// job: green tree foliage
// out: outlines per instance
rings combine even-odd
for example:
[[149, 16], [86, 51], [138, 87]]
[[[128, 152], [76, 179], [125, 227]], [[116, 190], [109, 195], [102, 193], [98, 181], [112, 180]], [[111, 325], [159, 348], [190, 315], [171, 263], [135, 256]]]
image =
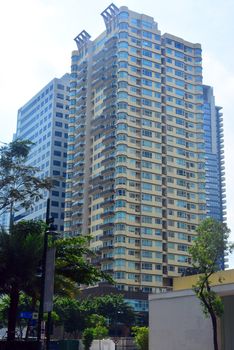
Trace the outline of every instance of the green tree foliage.
[[103, 316], [95, 314], [93, 314], [88, 317], [87, 321], [88, 327], [84, 330], [82, 335], [83, 343], [86, 349], [88, 350], [92, 344], [92, 341], [95, 339], [100, 340], [106, 338], [108, 334], [108, 330], [106, 326], [106, 320]]
[[0, 148], [0, 210], [9, 210], [13, 212], [15, 205], [19, 205], [24, 208], [28, 209], [38, 200], [42, 197], [42, 189], [51, 189], [52, 183], [50, 179], [39, 179], [36, 175], [38, 169], [34, 167], [26, 165], [25, 163], [28, 157], [32, 143], [26, 140], [23, 141], [17, 140], [10, 143], [6, 146]]
[[142, 327], [134, 326], [136, 327], [132, 327], [132, 330], [134, 337], [135, 342], [139, 350], [148, 350], [149, 346], [149, 328], [147, 327]]
[[109, 320], [109, 324], [114, 328], [118, 324], [129, 326], [135, 323], [135, 314], [133, 309], [124, 299], [122, 295], [116, 294], [109, 294], [111, 295], [106, 295], [98, 297], [93, 298], [89, 298], [83, 301], [85, 305], [86, 303], [86, 308], [90, 310], [91, 313], [96, 313], [103, 316]]
[[225, 255], [231, 251], [231, 247], [228, 242], [228, 239], [230, 231], [226, 225], [208, 217], [199, 226], [197, 230], [198, 235], [189, 251], [192, 257], [192, 264], [194, 268], [200, 272], [197, 282], [194, 287], [194, 290], [201, 303], [203, 311], [206, 316], [210, 316], [212, 322], [214, 350], [218, 350], [217, 333], [217, 320], [223, 313], [223, 304], [221, 299], [211, 288], [210, 277], [216, 272], [221, 269], [224, 255]]
[[87, 259], [84, 259], [84, 256], [89, 257], [93, 254], [88, 247], [89, 237], [79, 236], [77, 237], [72, 237], [58, 240], [54, 242], [56, 249], [56, 274], [61, 275], [71, 280], [76, 281], [77, 284], [88, 284], [86, 285], [94, 284], [102, 279], [107, 280], [112, 283], [112, 279], [106, 274], [101, 271], [96, 269]]
[[101, 315], [95, 314], [93, 314], [88, 317], [88, 325], [91, 327], [99, 326], [103, 326], [105, 327], [107, 323], [107, 320]]
[[19, 301], [20, 291], [26, 292], [26, 291], [30, 290], [35, 277], [39, 262], [41, 258], [43, 241], [43, 234], [45, 227], [43, 223], [39, 221], [37, 222], [32, 221], [28, 222], [22, 222], [13, 226], [12, 231], [10, 235], [3, 231], [0, 232], [0, 293], [9, 295], [10, 301], [8, 317], [8, 339], [13, 340], [15, 335], [16, 319]]
[[84, 349], [87, 350], [89, 350], [92, 344], [94, 338], [93, 329], [91, 328], [86, 328], [83, 333], [82, 337], [82, 341], [84, 345]]
[[8, 326], [7, 325], [7, 311], [9, 307], [9, 301], [10, 303], [9, 296], [7, 295], [1, 295], [0, 298], [0, 328]]
[[67, 297], [56, 297], [54, 303], [54, 310], [60, 319], [56, 322], [56, 324], [65, 326], [64, 327], [64, 331], [71, 334], [76, 338], [87, 326], [87, 313], [82, 307], [81, 303], [76, 299], [71, 298]]
[[107, 337], [108, 335], [108, 328], [105, 326], [97, 325], [97, 326], [93, 328], [93, 338], [96, 340], [101, 340]]
[[122, 295], [114, 295], [112, 294], [99, 297], [88, 298], [82, 300], [66, 298], [55, 298], [54, 309], [59, 317], [59, 324], [63, 324], [65, 331], [74, 335], [80, 334], [86, 328], [93, 328], [98, 325], [105, 327], [108, 319], [110, 331], [115, 334], [116, 327], [119, 325], [124, 325], [129, 327], [135, 323], [135, 314], [133, 310], [124, 300]]
[[[39, 296], [40, 286], [40, 280], [37, 276], [38, 268], [41, 262], [43, 249], [44, 235], [46, 227], [44, 223], [40, 221], [22, 221], [12, 226], [12, 231], [10, 235], [3, 231], [0, 232], [0, 294], [7, 294], [10, 298], [10, 302], [8, 318], [8, 336], [10, 341], [14, 338], [16, 323], [16, 318], [19, 302], [20, 291], [32, 298], [34, 307]], [[95, 269], [91, 264], [86, 261], [85, 255], [90, 253], [87, 247], [88, 238], [82, 237], [62, 239], [55, 242], [57, 250], [55, 272], [55, 292], [58, 294], [73, 296], [81, 283], [91, 284], [108, 277], [103, 273]]]

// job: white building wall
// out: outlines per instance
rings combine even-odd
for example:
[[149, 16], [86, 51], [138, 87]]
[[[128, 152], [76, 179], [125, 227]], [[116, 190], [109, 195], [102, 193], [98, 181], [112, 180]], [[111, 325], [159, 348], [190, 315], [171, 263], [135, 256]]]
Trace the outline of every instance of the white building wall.
[[173, 292], [157, 295], [151, 295], [149, 298], [149, 325], [150, 329], [149, 344], [149, 350], [213, 350], [212, 337], [212, 327], [211, 320], [205, 318], [201, 310], [200, 304], [193, 292], [186, 290], [188, 291]]

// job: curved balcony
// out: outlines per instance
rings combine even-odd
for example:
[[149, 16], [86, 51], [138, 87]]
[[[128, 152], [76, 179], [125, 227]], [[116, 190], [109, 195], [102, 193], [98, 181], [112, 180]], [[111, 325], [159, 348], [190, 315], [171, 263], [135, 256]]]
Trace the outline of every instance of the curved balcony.
[[115, 202], [113, 198], [107, 198], [107, 199], [103, 201], [103, 202], [99, 205], [103, 208], [107, 206], [115, 204], [113, 203]]

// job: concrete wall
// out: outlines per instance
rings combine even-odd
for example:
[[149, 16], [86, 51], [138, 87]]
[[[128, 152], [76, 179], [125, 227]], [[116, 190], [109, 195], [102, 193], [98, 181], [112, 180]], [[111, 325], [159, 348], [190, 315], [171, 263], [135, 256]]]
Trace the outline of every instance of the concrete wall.
[[[226, 284], [230, 284], [234, 282], [234, 269], [229, 269], [231, 270], [220, 271], [214, 274], [210, 277], [211, 285], [216, 285], [214, 286], [220, 285], [222, 286]], [[196, 282], [199, 276], [200, 275], [191, 275], [193, 276], [178, 277], [173, 279], [173, 290], [176, 291], [188, 289], [191, 289], [192, 287]]]
[[174, 292], [157, 295], [151, 295], [149, 298], [149, 323], [150, 329], [149, 346], [149, 350], [213, 350], [212, 337], [212, 325], [210, 319], [205, 319], [201, 311], [201, 307], [199, 302], [192, 291], [185, 290], [187, 291]]
[[232, 294], [231, 296], [227, 296], [223, 298], [224, 306], [224, 314], [221, 321], [222, 335], [222, 346], [223, 344], [222, 350], [233, 350], [234, 348], [234, 297]]

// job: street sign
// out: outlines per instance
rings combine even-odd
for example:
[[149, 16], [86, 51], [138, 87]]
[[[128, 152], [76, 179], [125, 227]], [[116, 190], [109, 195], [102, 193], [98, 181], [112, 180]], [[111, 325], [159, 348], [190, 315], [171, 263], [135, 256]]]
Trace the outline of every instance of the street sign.
[[49, 312], [53, 310], [53, 305], [54, 285], [54, 278], [55, 258], [55, 252], [56, 252], [55, 248], [48, 248], [46, 258], [45, 280], [44, 291], [44, 300], [43, 311], [45, 312]]
[[33, 314], [34, 313], [25, 311], [20, 313], [20, 318], [28, 319], [32, 319], [32, 316]]
[[32, 314], [32, 318], [33, 320], [37, 320], [38, 318], [38, 313], [37, 312], [33, 312]]

